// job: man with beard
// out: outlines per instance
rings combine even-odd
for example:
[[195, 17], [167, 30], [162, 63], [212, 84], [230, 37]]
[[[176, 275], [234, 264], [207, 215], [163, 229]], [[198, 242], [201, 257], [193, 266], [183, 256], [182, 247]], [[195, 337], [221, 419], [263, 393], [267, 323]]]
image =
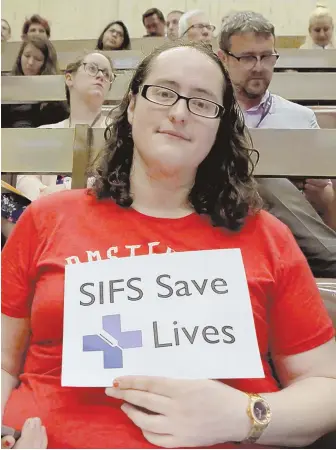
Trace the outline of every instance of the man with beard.
[[[221, 32], [219, 36], [219, 50], [218, 54], [228, 71], [233, 84], [238, 102], [244, 114], [246, 125], [250, 128], [275, 128], [300, 129], [319, 128], [313, 110], [289, 101], [268, 91], [276, 62], [279, 56], [275, 48], [275, 37], [274, 26], [260, 14], [250, 11], [243, 11], [231, 14], [223, 18]], [[335, 214], [332, 210], [336, 202], [336, 194], [331, 180], [306, 180], [302, 194], [293, 183], [286, 179], [263, 179], [259, 181], [261, 193], [271, 213], [284, 222], [291, 230], [307, 259], [313, 272], [316, 277], [336, 277], [336, 233], [327, 219]], [[325, 218], [325, 224], [317, 211]]]

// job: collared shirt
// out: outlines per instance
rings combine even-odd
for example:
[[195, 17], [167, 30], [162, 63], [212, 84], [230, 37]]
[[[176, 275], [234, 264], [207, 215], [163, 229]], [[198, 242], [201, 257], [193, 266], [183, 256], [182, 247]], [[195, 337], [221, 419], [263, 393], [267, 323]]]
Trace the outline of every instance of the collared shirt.
[[265, 110], [266, 104], [268, 99], [270, 95], [269, 91], [267, 90], [264, 95], [259, 104], [247, 110], [243, 111], [246, 125], [249, 128], [256, 128], [262, 117], [262, 115]]
[[312, 49], [334, 49], [334, 48], [331, 43], [326, 45], [325, 47], [324, 45], [324, 47], [314, 43], [313, 42]]
[[324, 47], [317, 44], [309, 40], [309, 41], [303, 44], [300, 48], [301, 49], [318, 49], [322, 50], [329, 49], [335, 49], [335, 46], [333, 42], [331, 42], [325, 46]]
[[[272, 94], [272, 102], [270, 110], [260, 124], [258, 128], [289, 129], [302, 129], [319, 128], [316, 118], [315, 113], [309, 108], [287, 100], [275, 94]], [[258, 124], [262, 116], [269, 95], [269, 91], [266, 91], [260, 103], [246, 111], [244, 109], [243, 112], [246, 126], [249, 128], [255, 128]]]

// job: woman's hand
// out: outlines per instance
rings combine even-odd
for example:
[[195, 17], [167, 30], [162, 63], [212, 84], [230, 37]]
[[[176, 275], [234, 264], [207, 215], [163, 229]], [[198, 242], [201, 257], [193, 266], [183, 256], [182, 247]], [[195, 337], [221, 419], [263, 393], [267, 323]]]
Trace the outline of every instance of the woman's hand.
[[1, 438], [1, 448], [4, 449], [10, 449], [14, 447], [16, 441], [15, 440], [13, 436], [7, 435], [9, 436], [3, 436], [5, 437]]
[[4, 449], [47, 449], [48, 441], [45, 427], [42, 424], [40, 418], [31, 418], [26, 420], [22, 429], [21, 436], [16, 442], [13, 436], [6, 436], [1, 439], [1, 448]]
[[144, 437], [151, 443], [158, 446], [171, 448], [176, 447], [202, 447], [227, 442], [244, 440], [248, 434], [251, 425], [246, 412], [248, 401], [246, 394], [217, 381], [207, 380], [181, 380], [158, 377], [128, 376], [116, 379], [112, 388], [107, 388], [105, 392], [108, 396], [126, 401], [121, 408], [134, 424], [142, 429]]
[[310, 202], [319, 213], [324, 214], [330, 207], [335, 200], [336, 196], [334, 187], [332, 181], [328, 179], [307, 179], [304, 186], [304, 193], [309, 202]]

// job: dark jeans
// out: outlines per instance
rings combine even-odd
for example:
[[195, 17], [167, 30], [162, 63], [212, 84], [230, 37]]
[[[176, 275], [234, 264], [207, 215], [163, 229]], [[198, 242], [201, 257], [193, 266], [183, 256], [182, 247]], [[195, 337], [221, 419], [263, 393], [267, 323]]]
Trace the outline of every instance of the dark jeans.
[[266, 209], [289, 227], [302, 251], [306, 257], [310, 267], [315, 277], [320, 278], [336, 278], [336, 232], [326, 225], [315, 210], [302, 194], [288, 179], [268, 178], [258, 179], [259, 191], [266, 205]]

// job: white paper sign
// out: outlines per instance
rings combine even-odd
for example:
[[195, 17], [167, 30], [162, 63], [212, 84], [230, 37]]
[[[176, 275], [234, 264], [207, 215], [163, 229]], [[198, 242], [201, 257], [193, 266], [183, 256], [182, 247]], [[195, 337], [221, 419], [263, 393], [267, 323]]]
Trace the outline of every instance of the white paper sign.
[[181, 378], [263, 378], [264, 374], [259, 352], [247, 283], [240, 249], [230, 249], [173, 253], [120, 258], [66, 266], [65, 277], [64, 321], [62, 374], [62, 386], [83, 386], [102, 387], [111, 386], [114, 378], [123, 375], [145, 375]]

